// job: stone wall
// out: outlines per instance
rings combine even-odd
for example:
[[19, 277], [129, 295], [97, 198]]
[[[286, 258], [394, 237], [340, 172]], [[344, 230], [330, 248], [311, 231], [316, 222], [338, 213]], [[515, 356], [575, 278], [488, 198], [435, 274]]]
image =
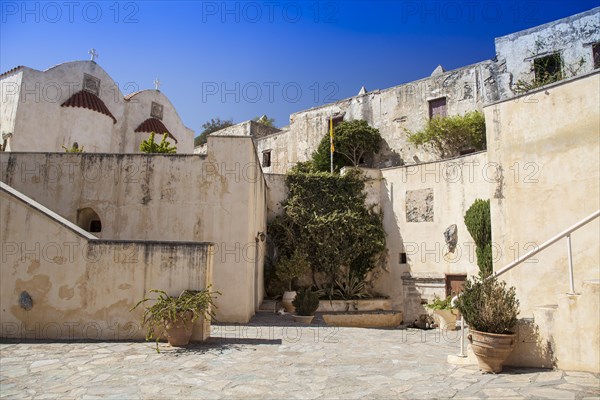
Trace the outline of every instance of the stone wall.
[[217, 302], [219, 319], [223, 321], [245, 322], [254, 314], [257, 298], [262, 299], [262, 266], [264, 243], [256, 240], [258, 233], [266, 231], [266, 186], [251, 138], [210, 137], [208, 142], [210, 153], [205, 157], [190, 155], [76, 154], [54, 153], [0, 153], [1, 172], [0, 179], [70, 221], [78, 223], [78, 210], [91, 207], [100, 217], [102, 228], [97, 237], [109, 240], [134, 240], [209, 241], [215, 243], [214, 266], [214, 288], [224, 293]]
[[588, 73], [594, 70], [594, 63], [591, 45], [600, 43], [600, 8], [596, 8], [586, 12], [497, 38], [495, 39], [496, 54], [498, 66], [498, 85], [501, 100], [514, 96], [513, 86], [520, 80], [530, 82], [534, 80], [534, 71], [533, 64], [535, 59], [553, 54], [559, 54], [562, 61], [562, 73], [567, 78]]
[[447, 101], [447, 115], [462, 114], [475, 110], [481, 110], [483, 104], [497, 99], [497, 89], [495, 83], [495, 64], [491, 61], [484, 62], [445, 72], [440, 67], [429, 77], [409, 83], [383, 90], [376, 90], [334, 103], [299, 112], [291, 115], [289, 130], [260, 138], [256, 142], [259, 153], [270, 149], [273, 166], [268, 172], [283, 173], [296, 162], [309, 160], [322, 138], [328, 134], [330, 116], [345, 120], [364, 119], [372, 126], [379, 129], [384, 141], [381, 151], [371, 162], [371, 166], [378, 168], [397, 166], [438, 159], [435, 155], [408, 143], [406, 130], [415, 131], [423, 127], [429, 119], [429, 101], [445, 97]]
[[[184, 289], [201, 290], [207, 288], [212, 279], [213, 245], [199, 242], [148, 242], [113, 240], [100, 240], [3, 184], [0, 191], [2, 223], [0, 230], [2, 267], [0, 271], [0, 337], [7, 338], [34, 339], [140, 340], [145, 337], [145, 329], [141, 325], [143, 310], [129, 311], [139, 300], [149, 295], [149, 289], [160, 289], [177, 296]], [[193, 340], [205, 340], [210, 333], [210, 321], [196, 321]]]
[[[499, 269], [600, 208], [600, 161], [598, 155], [600, 132], [600, 73], [596, 72], [582, 77], [556, 83], [526, 96], [507, 100], [484, 108], [488, 123], [488, 148], [489, 160], [497, 176], [491, 203], [492, 233], [495, 250], [494, 270]], [[557, 296], [569, 290], [567, 251], [564, 239], [503, 276], [506, 281], [517, 288], [517, 295], [521, 303], [521, 316], [530, 316], [537, 305], [556, 304]], [[583, 280], [600, 278], [600, 271], [598, 267], [600, 235], [599, 224], [598, 219], [572, 234], [572, 241], [576, 288], [580, 288]]]
[[[446, 275], [470, 275], [478, 273], [474, 243], [464, 224], [464, 213], [477, 198], [486, 199], [490, 198], [495, 176], [489, 172], [486, 151], [448, 160], [381, 170], [381, 184], [380, 199], [387, 239], [388, 257], [387, 270], [382, 272], [374, 287], [378, 292], [390, 296], [396, 309], [402, 309], [406, 321], [411, 322], [426, 311], [421, 303], [433, 300], [434, 296], [445, 297]], [[445, 232], [454, 225], [456, 234], [447, 242]], [[402, 259], [402, 252], [406, 257], [406, 263]]]

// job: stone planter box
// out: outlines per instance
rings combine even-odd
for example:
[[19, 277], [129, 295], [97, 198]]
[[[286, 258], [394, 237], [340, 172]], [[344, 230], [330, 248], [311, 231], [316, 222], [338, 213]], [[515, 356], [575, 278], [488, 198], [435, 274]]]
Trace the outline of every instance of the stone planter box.
[[392, 303], [390, 299], [362, 299], [360, 300], [320, 300], [317, 312], [335, 312], [358, 311], [388, 311], [392, 310]]
[[394, 328], [398, 326], [402, 323], [402, 311], [381, 311], [379, 312], [347, 312], [324, 314], [322, 316], [327, 325], [345, 327], [378, 328]]

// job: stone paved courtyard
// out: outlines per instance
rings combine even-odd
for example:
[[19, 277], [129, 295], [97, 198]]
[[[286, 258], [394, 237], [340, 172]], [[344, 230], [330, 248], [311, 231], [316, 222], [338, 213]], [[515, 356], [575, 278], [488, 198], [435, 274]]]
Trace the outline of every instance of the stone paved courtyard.
[[206, 343], [193, 345], [186, 349], [174, 349], [165, 344], [160, 344], [161, 354], [156, 353], [154, 343], [112, 342], [40, 343], [0, 343], [0, 398], [77, 399], [178, 399], [185, 398], [208, 399], [363, 399], [419, 399], [446, 398], [465, 399], [478, 398], [585, 399], [600, 398], [600, 377], [592, 373], [508, 368], [499, 375], [482, 374], [473, 366], [457, 366], [446, 363], [446, 355], [458, 353], [459, 343], [456, 337], [441, 337], [435, 330], [331, 328], [318, 323], [312, 327], [293, 323], [290, 317], [260, 314], [249, 325], [213, 325], [211, 340]]

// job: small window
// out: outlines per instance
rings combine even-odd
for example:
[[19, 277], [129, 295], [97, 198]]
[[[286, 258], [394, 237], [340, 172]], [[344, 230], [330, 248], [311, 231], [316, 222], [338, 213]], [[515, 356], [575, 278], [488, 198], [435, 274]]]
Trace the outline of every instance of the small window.
[[600, 43], [597, 43], [593, 45], [592, 44], [593, 60], [594, 69], [596, 69], [600, 68]]
[[536, 84], [541, 85], [545, 85], [563, 79], [562, 70], [562, 60], [559, 53], [555, 53], [550, 55], [534, 59], [534, 71]]
[[262, 166], [265, 167], [270, 167], [271, 165], [271, 150], [269, 150], [263, 152]]
[[399, 254], [399, 263], [402, 264], [407, 264], [407, 254], [404, 252], [400, 253]]
[[429, 113], [430, 119], [437, 118], [443, 118], [447, 116], [447, 101], [445, 97], [429, 101]]

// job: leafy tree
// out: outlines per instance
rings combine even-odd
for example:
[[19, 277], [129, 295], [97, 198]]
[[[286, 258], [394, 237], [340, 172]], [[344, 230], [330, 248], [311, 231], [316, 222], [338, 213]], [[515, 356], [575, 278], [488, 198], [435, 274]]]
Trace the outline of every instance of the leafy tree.
[[467, 149], [482, 150], [486, 150], [486, 133], [485, 120], [483, 114], [479, 111], [474, 111], [462, 115], [450, 116], [442, 118], [434, 118], [430, 119], [425, 128], [417, 132], [412, 132], [408, 131], [408, 141], [418, 146], [423, 146], [431, 150], [442, 158], [447, 158], [460, 155], [461, 150]]
[[[378, 129], [370, 127], [366, 120], [354, 120], [352, 121], [341, 121], [334, 129], [334, 171], [338, 171], [344, 166], [358, 166], [364, 156], [369, 156], [378, 152], [382, 139]], [[314, 168], [319, 171], [330, 171], [330, 140], [329, 133], [322, 138], [316, 151], [313, 155], [313, 160]]]
[[343, 279], [348, 273], [360, 280], [364, 280], [367, 273], [380, 263], [386, 250], [382, 216], [373, 209], [365, 206], [364, 181], [359, 171], [353, 170], [343, 176], [321, 172], [303, 172], [293, 169], [286, 177], [286, 184], [289, 190], [289, 196], [283, 205], [285, 214], [276, 218], [269, 228], [270, 235], [281, 256], [287, 259], [291, 258], [295, 252], [299, 251], [306, 256], [312, 270], [314, 283], [317, 284], [315, 273], [324, 273], [328, 278], [331, 287], [334, 287], [336, 280]]
[[206, 143], [208, 135], [219, 130], [235, 125], [234, 124], [232, 119], [226, 120], [221, 120], [218, 116], [216, 119], [212, 119], [202, 124], [203, 131], [201, 132], [199, 136], [195, 137], [194, 142], [194, 146], [198, 146], [202, 144]]
[[155, 133], [151, 131], [149, 139], [143, 141], [140, 145], [140, 150], [145, 153], [162, 153], [169, 154], [176, 153], [176, 146], [172, 146], [167, 140], [168, 134], [164, 133], [163, 137], [160, 143], [157, 143], [154, 141]]
[[265, 115], [261, 116], [263, 117], [257, 117], [253, 118], [253, 121], [257, 122], [270, 127], [274, 127], [275, 118], [269, 118]]

